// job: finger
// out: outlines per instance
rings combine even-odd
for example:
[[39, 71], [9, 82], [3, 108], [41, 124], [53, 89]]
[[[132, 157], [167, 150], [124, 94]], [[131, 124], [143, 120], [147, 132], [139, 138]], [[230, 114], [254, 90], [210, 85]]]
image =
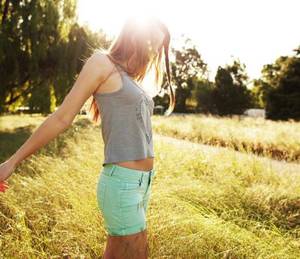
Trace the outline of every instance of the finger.
[[4, 190], [8, 188], [9, 187], [3, 186], [2, 187], [1, 185], [0, 190]]

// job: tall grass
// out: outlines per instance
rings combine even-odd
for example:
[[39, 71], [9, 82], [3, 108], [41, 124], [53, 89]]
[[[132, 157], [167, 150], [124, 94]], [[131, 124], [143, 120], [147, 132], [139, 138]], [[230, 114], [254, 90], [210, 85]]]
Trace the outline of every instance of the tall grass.
[[[239, 156], [230, 151], [211, 152], [201, 146], [168, 142], [154, 134], [155, 163], [154, 167], [156, 171], [147, 217], [150, 258], [299, 258], [300, 250], [299, 231], [300, 221], [300, 175], [296, 173], [282, 174], [253, 156]], [[83, 118], [78, 118], [70, 128], [34, 155], [23, 161], [9, 180], [10, 187], [5, 193], [0, 195], [0, 258], [67, 258], [101, 258], [106, 240], [102, 217], [97, 206], [96, 195], [96, 186], [103, 159], [103, 145], [99, 126], [95, 126]], [[1, 133], [11, 131], [10, 141], [13, 147], [16, 128], [1, 128]], [[17, 127], [19, 120], [25, 121], [25, 117], [8, 118]], [[8, 153], [1, 144], [1, 157], [8, 157]], [[21, 141], [14, 145], [16, 149]], [[7, 118], [1, 117], [2, 123]]]
[[224, 118], [210, 115], [195, 114], [183, 115], [170, 116], [167, 120], [160, 116], [154, 116], [153, 127], [156, 133], [162, 134], [199, 143], [227, 147], [243, 152], [248, 152], [280, 160], [300, 162], [300, 122], [290, 121], [276, 121], [266, 120], [262, 118], [255, 118], [239, 116], [225, 117]]

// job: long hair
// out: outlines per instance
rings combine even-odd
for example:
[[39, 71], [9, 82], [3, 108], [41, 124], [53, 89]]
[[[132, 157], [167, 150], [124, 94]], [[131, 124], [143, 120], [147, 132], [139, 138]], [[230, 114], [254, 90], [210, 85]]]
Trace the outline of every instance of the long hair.
[[[100, 51], [106, 54], [109, 59], [114, 63], [118, 64], [127, 74], [139, 83], [143, 81], [148, 72], [153, 71], [155, 76], [154, 78], [154, 82], [156, 86], [156, 95], [162, 92], [168, 92], [170, 100], [168, 109], [164, 113], [165, 116], [169, 116], [175, 108], [175, 95], [173, 87], [171, 85], [171, 81], [169, 59], [169, 54], [170, 34], [168, 29], [161, 21], [156, 18], [151, 17], [146, 19], [142, 24], [133, 18], [128, 18], [122, 28], [118, 37], [113, 40], [108, 50], [101, 48], [96, 49], [96, 51]], [[155, 29], [160, 29], [164, 35], [163, 41], [154, 55], [152, 51], [152, 44], [155, 40]], [[95, 123], [100, 119], [100, 112], [94, 97], [93, 98], [88, 111]], [[168, 86], [167, 91], [165, 86], [162, 86], [163, 78], [162, 59], [163, 53], [165, 58], [165, 65], [167, 76]], [[127, 67], [122, 66], [125, 62]]]

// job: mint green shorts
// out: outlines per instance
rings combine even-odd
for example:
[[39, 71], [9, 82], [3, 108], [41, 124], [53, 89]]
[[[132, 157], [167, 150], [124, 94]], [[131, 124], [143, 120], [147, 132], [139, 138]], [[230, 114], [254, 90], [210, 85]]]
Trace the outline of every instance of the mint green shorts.
[[152, 180], [156, 170], [145, 171], [128, 168], [114, 164], [105, 164], [99, 176], [97, 186], [97, 203], [103, 217], [104, 222], [104, 226], [108, 234], [112, 236], [120, 236], [132, 234], [140, 232], [146, 229], [146, 213], [151, 192]]

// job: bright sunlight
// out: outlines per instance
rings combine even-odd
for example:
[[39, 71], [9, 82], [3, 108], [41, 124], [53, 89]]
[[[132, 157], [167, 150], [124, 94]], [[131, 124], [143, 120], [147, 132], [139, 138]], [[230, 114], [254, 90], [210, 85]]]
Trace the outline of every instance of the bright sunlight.
[[244, 1], [232, 0], [223, 1], [219, 0], [199, 1], [192, 0], [180, 1], [164, 1], [154, 0], [150, 1], [140, 0], [114, 1], [78, 0], [78, 15], [80, 23], [86, 23], [94, 30], [103, 29], [110, 37], [116, 35], [126, 17], [131, 16], [143, 17], [143, 14], [151, 14], [160, 18], [168, 27], [171, 33], [173, 47], [179, 47], [183, 44], [181, 36], [184, 35], [190, 38], [207, 62], [210, 72], [210, 78], [214, 77], [217, 67], [231, 62], [234, 57], [239, 59], [246, 64], [248, 74], [252, 78], [260, 77], [260, 72], [264, 64], [271, 63], [280, 55], [290, 55], [300, 40], [300, 34], [296, 32], [300, 23], [298, 12], [300, 8], [300, 2], [292, 0], [261, 1], [257, 0], [248, 0]]

